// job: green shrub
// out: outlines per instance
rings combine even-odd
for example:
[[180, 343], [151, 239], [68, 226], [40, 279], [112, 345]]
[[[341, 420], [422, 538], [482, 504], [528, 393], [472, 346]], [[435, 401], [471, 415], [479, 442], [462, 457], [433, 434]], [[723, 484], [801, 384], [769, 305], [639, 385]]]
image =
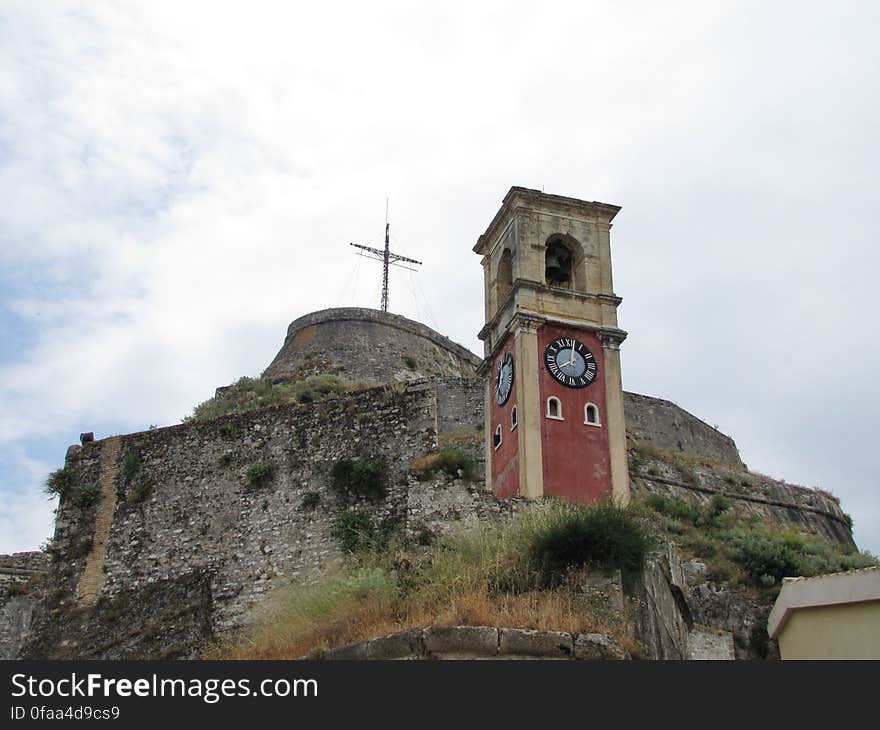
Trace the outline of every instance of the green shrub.
[[65, 467], [51, 473], [47, 479], [45, 485], [45, 492], [51, 496], [57, 496], [62, 497], [66, 495], [72, 487], [75, 480], [75, 475], [72, 469]]
[[130, 504], [136, 504], [145, 501], [150, 495], [152, 491], [152, 485], [148, 482], [144, 480], [137, 480], [126, 494], [125, 501]]
[[744, 530], [733, 530], [730, 535], [734, 548], [734, 558], [756, 582], [766, 581], [763, 576], [770, 576], [778, 583], [784, 578], [801, 575], [801, 565], [795, 549], [783, 536]]
[[721, 494], [715, 494], [705, 506], [700, 518], [696, 524], [700, 524], [708, 526], [718, 526], [721, 517], [730, 511], [732, 506], [730, 500]]
[[140, 469], [140, 460], [136, 451], [129, 450], [124, 454], [122, 470], [124, 478], [127, 482], [131, 482]]
[[387, 478], [387, 468], [383, 459], [370, 459], [352, 460], [344, 459], [336, 462], [331, 469], [330, 477], [332, 490], [341, 497], [363, 497], [374, 500], [383, 498], [386, 492]]
[[[242, 377], [236, 383], [195, 407], [192, 414], [184, 418], [184, 422], [213, 420], [233, 414], [243, 413], [286, 403], [309, 402], [325, 397], [331, 397], [360, 386], [346, 384], [333, 375], [314, 376], [292, 383], [273, 383], [270, 379]], [[221, 434], [230, 439], [235, 437], [234, 427], [228, 429], [225, 424], [221, 429]]]
[[664, 517], [662, 524], [666, 531], [676, 535], [681, 535], [687, 532], [688, 528], [686, 525], [679, 520], [669, 517]]
[[100, 490], [98, 486], [90, 484], [81, 486], [75, 491], [73, 498], [73, 503], [78, 507], [82, 509], [87, 508], [95, 504], [100, 497]]
[[837, 543], [833, 543], [822, 540], [805, 541], [798, 551], [803, 575], [817, 575], [827, 573], [840, 572], [879, 565], [877, 557], [867, 552], [860, 552], [852, 547]]
[[677, 467], [683, 481], [688, 484], [698, 484], [698, 477], [693, 468], [686, 464], [678, 464]]
[[632, 579], [641, 572], [651, 541], [649, 535], [631, 511], [607, 503], [589, 506], [575, 505], [560, 505], [548, 512], [543, 525], [531, 533], [526, 550], [528, 562], [537, 575], [540, 585], [545, 588], [560, 584], [572, 569], [580, 569], [585, 566], [605, 571], [619, 569], [625, 578]]
[[275, 474], [275, 465], [270, 463], [259, 463], [249, 466], [245, 475], [247, 483], [252, 489], [256, 489], [265, 486]]
[[730, 500], [721, 494], [715, 494], [709, 502], [708, 510], [710, 514], [716, 517], [729, 510], [732, 506]]
[[417, 459], [411, 463], [411, 468], [416, 477], [421, 481], [430, 479], [440, 471], [452, 478], [462, 478], [471, 482], [475, 477], [476, 469], [474, 458], [465, 450], [456, 446], [444, 446], [439, 451]]
[[237, 434], [237, 430], [234, 425], [234, 424], [230, 422], [226, 422], [221, 426], [219, 430], [221, 434], [225, 439], [232, 440], [236, 438]]
[[473, 479], [475, 475], [475, 465], [474, 458], [468, 453], [459, 447], [449, 446], [445, 446], [438, 451], [437, 467], [453, 478], [460, 477], [469, 481]]
[[6, 595], [11, 598], [24, 594], [25, 591], [23, 583], [16, 582], [6, 583]]
[[631, 449], [628, 453], [630, 467], [633, 472], [641, 472], [645, 462], [640, 452]]
[[651, 493], [646, 497], [645, 502], [646, 506], [659, 513], [680, 521], [694, 525], [701, 521], [701, 511], [698, 504], [692, 501], [685, 500], [678, 497], [670, 496], [660, 493]]
[[417, 366], [417, 362], [416, 358], [408, 354], [403, 354], [402, 358], [407, 368], [411, 370], [415, 370]]
[[315, 491], [308, 491], [303, 494], [301, 505], [301, 509], [310, 511], [317, 508], [321, 501], [321, 496], [319, 492]]
[[685, 535], [680, 541], [683, 547], [687, 549], [697, 557], [706, 558], [711, 558], [715, 557], [719, 549], [717, 543], [708, 536], [699, 531], [691, 530], [689, 534]]
[[369, 516], [361, 512], [347, 511], [338, 515], [331, 523], [331, 534], [339, 543], [342, 550], [349, 553], [361, 552], [372, 548], [375, 543], [376, 529]]

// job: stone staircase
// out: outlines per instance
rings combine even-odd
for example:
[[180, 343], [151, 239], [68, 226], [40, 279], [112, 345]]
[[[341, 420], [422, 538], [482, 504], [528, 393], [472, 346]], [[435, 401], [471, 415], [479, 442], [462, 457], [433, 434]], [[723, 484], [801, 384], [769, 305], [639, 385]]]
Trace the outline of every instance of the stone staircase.
[[97, 507], [93, 543], [77, 588], [77, 601], [80, 606], [87, 607], [92, 606], [96, 603], [105, 579], [104, 567], [107, 541], [109, 537], [116, 505], [116, 484], [121, 446], [121, 438], [117, 436], [104, 440], [101, 453], [99, 483], [101, 494]]

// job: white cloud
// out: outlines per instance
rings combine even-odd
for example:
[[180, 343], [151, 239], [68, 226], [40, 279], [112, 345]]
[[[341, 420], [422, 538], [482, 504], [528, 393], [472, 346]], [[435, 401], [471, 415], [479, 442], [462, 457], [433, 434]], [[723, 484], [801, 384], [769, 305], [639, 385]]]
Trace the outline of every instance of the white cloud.
[[[482, 272], [470, 248], [512, 183], [625, 205], [614, 234], [617, 291], [625, 297], [620, 323], [632, 333], [623, 350], [626, 387], [676, 399], [735, 435], [751, 465], [810, 482], [813, 469], [826, 475], [847, 506], [863, 504], [873, 479], [860, 463], [839, 463], [832, 446], [818, 463], [818, 437], [785, 424], [799, 403], [821, 401], [839, 428], [824, 443], [840, 444], [867, 427], [857, 402], [879, 402], [872, 378], [880, 356], [870, 337], [877, 226], [866, 205], [877, 162], [876, 7], [868, 3], [664, 3], [453, 3], [427, 10], [404, 3], [295, 6], [285, 3], [75, 3], [48, 5], [21, 2], [4, 5], [0, 34], [0, 245], [4, 306], [25, 322], [34, 340], [0, 366], [0, 447], [9, 449], [26, 438], [66, 439], [110, 418], [123, 431], [177, 420], [216, 386], [261, 370], [275, 354], [290, 319], [323, 306], [376, 303], [379, 273], [353, 258], [347, 242], [381, 243], [385, 195], [391, 196], [393, 246], [427, 263], [423, 274], [393, 273], [392, 309], [435, 325], [479, 352]], [[872, 547], [880, 547], [880, 525], [854, 515]]]
[[2, 508], [0, 508], [0, 553], [9, 553], [27, 550], [34, 550], [51, 536], [54, 528], [53, 515], [54, 500], [50, 501], [42, 489], [43, 481], [50, 470], [49, 465], [26, 456], [21, 448], [14, 447], [4, 451], [0, 459], [0, 466], [5, 474], [15, 481], [14, 485], [2, 491]]

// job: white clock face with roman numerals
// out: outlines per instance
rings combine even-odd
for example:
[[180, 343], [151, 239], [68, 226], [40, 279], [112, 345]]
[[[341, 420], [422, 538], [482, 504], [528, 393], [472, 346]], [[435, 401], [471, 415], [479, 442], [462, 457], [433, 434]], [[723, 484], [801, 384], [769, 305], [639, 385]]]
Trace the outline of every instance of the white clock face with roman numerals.
[[497, 366], [495, 385], [495, 394], [497, 405], [504, 405], [509, 398], [512, 388], [514, 373], [513, 357], [510, 353], [506, 353], [501, 359]]
[[557, 338], [545, 348], [544, 359], [545, 366], [553, 377], [560, 383], [570, 388], [584, 388], [594, 382], [598, 374], [598, 366], [595, 358], [591, 351], [578, 340], [571, 338]]

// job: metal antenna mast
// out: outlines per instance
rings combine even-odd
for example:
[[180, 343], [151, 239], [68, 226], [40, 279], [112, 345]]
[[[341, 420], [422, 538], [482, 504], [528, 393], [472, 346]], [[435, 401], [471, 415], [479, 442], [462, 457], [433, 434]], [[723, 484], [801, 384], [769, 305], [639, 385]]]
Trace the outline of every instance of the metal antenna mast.
[[353, 243], [349, 245], [366, 252], [357, 254], [383, 262], [381, 305], [381, 311], [388, 312], [389, 288], [389, 267], [393, 265], [415, 271], [415, 267], [403, 266], [402, 262], [418, 265], [423, 265], [420, 261], [390, 252], [390, 224], [388, 220], [388, 201], [386, 198], [386, 217], [384, 250]]

